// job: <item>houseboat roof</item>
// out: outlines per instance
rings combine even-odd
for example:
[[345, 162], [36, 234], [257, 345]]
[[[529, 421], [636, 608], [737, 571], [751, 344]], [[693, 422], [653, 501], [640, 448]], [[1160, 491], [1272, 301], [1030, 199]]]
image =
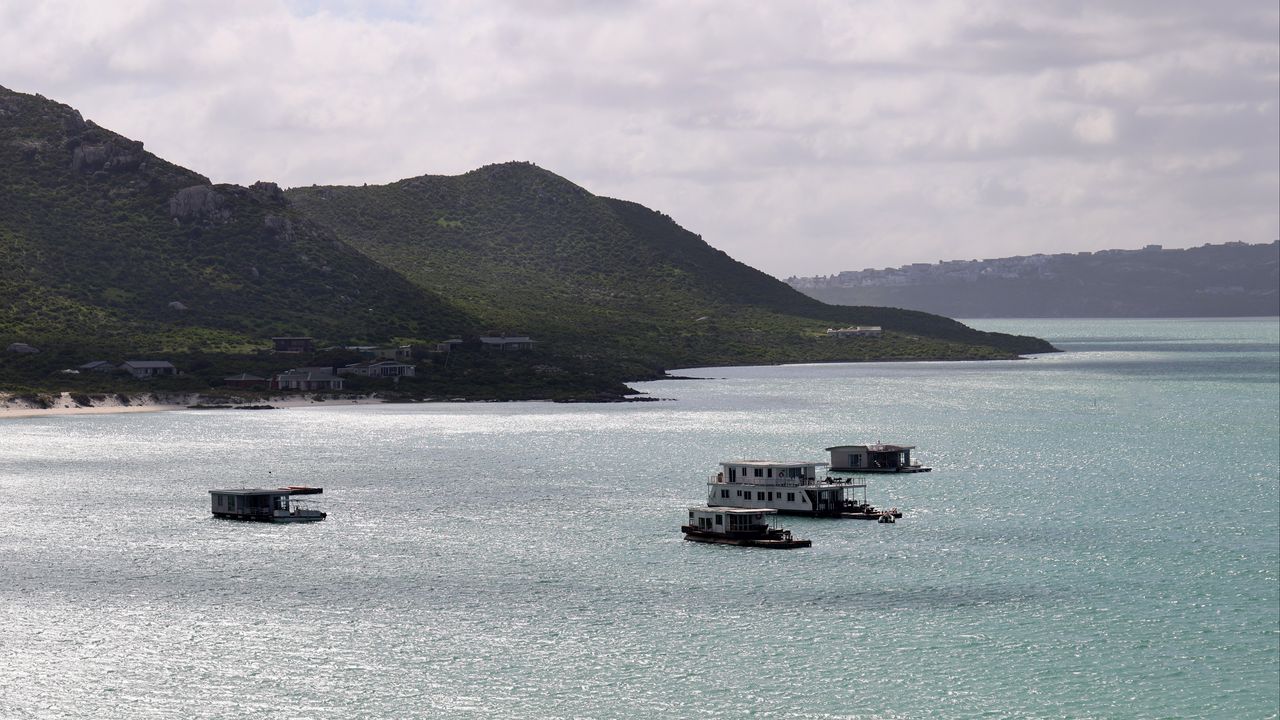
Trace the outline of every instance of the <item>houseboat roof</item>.
[[777, 509], [767, 508], [739, 508], [720, 506], [690, 506], [688, 510], [698, 512], [696, 511], [735, 515], [772, 514], [777, 514]]
[[208, 491], [212, 494], [239, 495], [288, 495], [319, 494], [323, 492], [321, 488], [297, 486], [297, 487], [265, 488], [244, 488], [222, 489], [212, 489]]
[[893, 452], [913, 449], [917, 446], [876, 443], [856, 445], [839, 445], [825, 448], [826, 451], [840, 450], [845, 449], [864, 449], [876, 452]]
[[764, 460], [727, 460], [720, 463], [722, 465], [740, 465], [758, 467], [777, 467], [781, 466], [785, 467], [806, 466], [826, 466], [830, 463], [813, 461], [786, 461]]

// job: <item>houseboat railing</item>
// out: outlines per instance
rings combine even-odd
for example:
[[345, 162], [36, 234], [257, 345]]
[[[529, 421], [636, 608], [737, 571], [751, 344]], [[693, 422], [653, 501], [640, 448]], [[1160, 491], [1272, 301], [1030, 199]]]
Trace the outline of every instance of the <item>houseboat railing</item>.
[[840, 487], [867, 488], [866, 481], [853, 478], [844, 478], [822, 477], [816, 478], [784, 477], [762, 478], [749, 477], [744, 480], [731, 481], [724, 478], [722, 474], [718, 473], [711, 475], [709, 483], [719, 485], [769, 485], [783, 487]]

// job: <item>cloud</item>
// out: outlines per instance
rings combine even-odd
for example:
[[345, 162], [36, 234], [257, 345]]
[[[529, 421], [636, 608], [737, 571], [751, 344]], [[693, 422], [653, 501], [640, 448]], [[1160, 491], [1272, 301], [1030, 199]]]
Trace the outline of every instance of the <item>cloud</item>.
[[1173, 247], [1229, 239], [1261, 242], [1280, 236], [1280, 47], [1280, 13], [1271, 0], [1212, 5], [1180, 0], [1006, 2], [969, 0], [772, 3], [670, 0], [644, 2], [399, 0], [365, 3], [331, 0], [0, 2], [0, 84], [57, 98], [169, 159], [222, 181], [274, 180], [286, 184], [385, 182], [421, 174], [453, 174], [490, 162], [526, 158], [604, 195], [631, 199], [663, 211], [729, 254], [777, 275], [808, 274], [947, 258], [1140, 246], [1152, 241]]

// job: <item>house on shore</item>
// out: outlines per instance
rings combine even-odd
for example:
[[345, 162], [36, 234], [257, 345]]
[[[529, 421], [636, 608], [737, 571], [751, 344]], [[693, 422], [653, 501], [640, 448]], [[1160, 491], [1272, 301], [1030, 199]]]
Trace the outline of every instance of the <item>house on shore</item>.
[[144, 360], [128, 360], [121, 364], [118, 368], [127, 372], [134, 377], [140, 379], [167, 376], [174, 376], [178, 374], [176, 367], [168, 361]]
[[345, 385], [344, 379], [336, 375], [331, 367], [317, 367], [313, 368], [299, 368], [276, 374], [271, 380], [271, 389], [290, 390], [342, 390]]
[[479, 341], [483, 350], [500, 352], [532, 350], [536, 341], [526, 336], [480, 336]]
[[399, 363], [411, 363], [413, 355], [413, 347], [410, 345], [401, 345], [394, 347], [378, 348], [374, 350], [374, 357], [379, 359], [395, 361]]
[[291, 336], [289, 337], [275, 337], [271, 338], [273, 345], [273, 352], [282, 354], [309, 354], [315, 352], [315, 344], [313, 338], [304, 336]]
[[78, 366], [78, 369], [83, 372], [88, 372], [111, 373], [118, 369], [116, 365], [108, 361], [102, 360], [96, 360]]
[[378, 361], [369, 361], [348, 365], [338, 370], [339, 375], [356, 375], [373, 378], [389, 378], [416, 377], [416, 369], [414, 365], [390, 360], [382, 360]]
[[223, 379], [224, 385], [227, 387], [247, 389], [252, 388], [266, 388], [269, 384], [269, 379], [246, 373], [242, 373], [234, 376], [227, 377]]

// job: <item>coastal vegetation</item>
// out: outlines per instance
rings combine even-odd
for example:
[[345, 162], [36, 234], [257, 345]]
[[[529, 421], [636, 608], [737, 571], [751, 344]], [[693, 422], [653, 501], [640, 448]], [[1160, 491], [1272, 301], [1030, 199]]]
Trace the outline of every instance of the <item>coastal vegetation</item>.
[[[0, 349], [19, 343], [40, 352], [5, 352], [0, 358], [0, 390], [23, 392], [129, 393], [157, 389], [216, 393], [224, 378], [239, 373], [268, 374], [328, 359], [272, 355], [272, 336], [311, 336], [320, 347], [409, 345], [421, 350], [443, 340], [497, 334], [530, 335], [536, 349], [501, 357], [462, 353], [416, 357], [421, 373], [382, 391], [411, 399], [433, 397], [588, 400], [622, 398], [629, 380], [660, 377], [667, 368], [707, 365], [831, 361], [1005, 358], [1053, 349], [1040, 339], [979, 332], [944, 317], [888, 308], [827, 306], [717, 250], [660, 213], [630, 202], [596, 196], [528, 162], [491, 165], [457, 177], [424, 176], [382, 186], [281, 188], [264, 181], [245, 187], [216, 183], [146, 152], [141, 144], [85, 120], [69, 106], [0, 88]], [[162, 359], [175, 363], [180, 376], [139, 381], [121, 374], [68, 372], [91, 360]], [[836, 339], [825, 330], [844, 325], [881, 325], [880, 338]]]

